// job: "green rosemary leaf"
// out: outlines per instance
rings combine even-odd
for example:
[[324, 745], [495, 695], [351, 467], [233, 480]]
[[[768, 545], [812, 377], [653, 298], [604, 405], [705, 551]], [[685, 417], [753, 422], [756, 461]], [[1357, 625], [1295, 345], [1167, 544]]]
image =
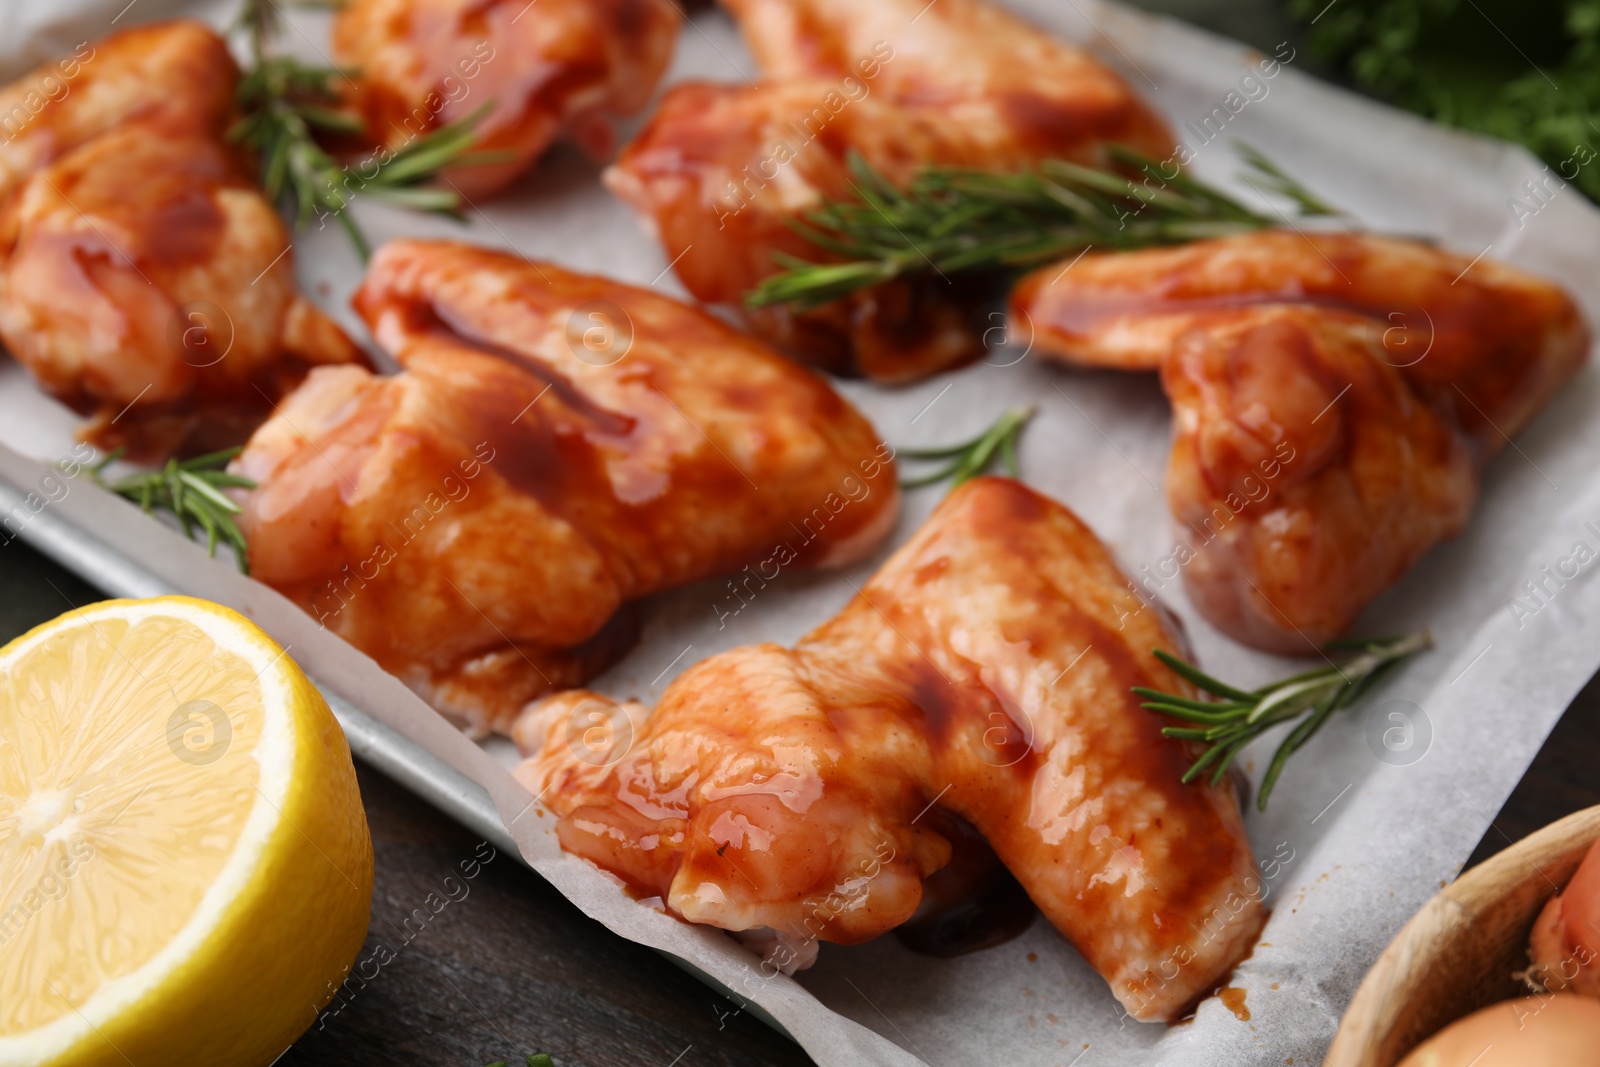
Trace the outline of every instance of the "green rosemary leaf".
[[308, 66], [288, 57], [271, 55], [271, 42], [281, 28], [280, 0], [245, 0], [234, 26], [248, 34], [253, 63], [240, 82], [235, 96], [240, 116], [229, 130], [229, 139], [253, 151], [259, 161], [261, 184], [268, 197], [289, 213], [300, 230], [316, 219], [336, 218], [364, 260], [370, 255], [370, 244], [347, 210], [356, 195], [366, 195], [408, 208], [461, 218], [462, 200], [454, 190], [426, 185], [446, 169], [507, 161], [505, 153], [473, 152], [479, 123], [490, 113], [492, 101], [465, 117], [443, 125], [393, 152], [383, 150], [354, 166], [344, 166], [317, 141], [318, 133], [358, 137], [366, 132], [364, 120], [344, 108], [338, 82], [350, 76], [336, 68]]
[[1130, 689], [1134, 694], [1147, 700], [1163, 702], [1190, 710], [1212, 713], [1228, 710], [1247, 710], [1251, 705], [1244, 702], [1227, 702], [1195, 700], [1176, 696], [1146, 687], [1137, 686]]
[[1236, 142], [1236, 147], [1248, 167], [1270, 190], [1295, 202], [1303, 216], [1337, 216], [1341, 213], [1284, 172], [1261, 151], [1244, 142]]
[[1209, 769], [1211, 783], [1219, 783], [1238, 752], [1276, 725], [1299, 719], [1276, 749], [1263, 778], [1257, 799], [1258, 808], [1264, 811], [1289, 759], [1338, 711], [1351, 706], [1409, 658], [1433, 646], [1427, 630], [1411, 635], [1331, 643], [1326, 650], [1354, 652], [1343, 661], [1310, 669], [1254, 691], [1245, 691], [1218, 681], [1182, 659], [1161, 650], [1153, 651], [1159, 660], [1197, 687], [1226, 699], [1210, 702], [1145, 687], [1133, 687], [1132, 692], [1143, 700], [1142, 708], [1199, 726], [1163, 726], [1163, 735], [1209, 745], [1185, 773], [1181, 781], [1190, 782]]
[[[1225, 745], [1216, 744], [1208, 748], [1204, 754], [1196, 760], [1180, 779], [1182, 783], [1189, 784], [1204, 772], [1214, 762], [1222, 756], [1225, 750]], [[1169, 730], [1178, 728], [1167, 727], [1162, 730], [1165, 735]]]
[[108, 466], [124, 454], [120, 448], [83, 469], [95, 484], [137, 504], [146, 513], [164, 512], [173, 515], [186, 535], [192, 538], [197, 530], [205, 534], [208, 554], [214, 555], [217, 545], [224, 542], [232, 547], [239, 570], [248, 574], [247, 543], [233, 518], [243, 509], [220, 490], [228, 488], [255, 488], [256, 482], [223, 469], [242, 450], [233, 448], [181, 461], [170, 460], [157, 471], [133, 473], [109, 480], [105, 475]]
[[424, 186], [391, 188], [382, 186], [372, 186], [366, 192], [372, 199], [406, 208], [451, 216], [459, 218], [461, 214], [461, 199], [454, 190]]
[[1321, 676], [1286, 685], [1280, 685], [1266, 694], [1250, 712], [1246, 721], [1252, 724], [1258, 722], [1280, 708], [1296, 711], [1310, 707], [1318, 701], [1321, 693], [1331, 683], [1327, 677]]
[[1338, 705], [1336, 695], [1317, 704], [1311, 714], [1290, 731], [1274, 754], [1262, 781], [1257, 800], [1259, 810], [1263, 811], [1289, 758], [1312, 736], [1316, 733]]
[[950, 463], [931, 473], [901, 481], [902, 488], [912, 489], [948, 480], [953, 488], [989, 470], [998, 456], [1005, 460], [1009, 473], [1015, 478], [1019, 473], [1016, 462], [1015, 441], [1034, 413], [1034, 408], [1029, 405], [1009, 408], [983, 433], [972, 439], [953, 446], [919, 450], [903, 449], [898, 451], [897, 456], [914, 461], [950, 459]]
[[[918, 171], [904, 188], [897, 188], [854, 151], [846, 159], [853, 199], [829, 199], [788, 225], [821, 253], [834, 255], [840, 262], [815, 262], [781, 254], [773, 255], [782, 270], [762, 280], [745, 298], [751, 309], [782, 303], [809, 309], [894, 278], [913, 275], [1016, 271], [1038, 266], [1091, 247], [1126, 249], [1172, 244], [1252, 231], [1280, 224], [1279, 217], [1258, 213], [1225, 193], [1182, 174], [1167, 178], [1157, 162], [1124, 147], [1112, 146], [1112, 160], [1139, 178], [1054, 159], [1017, 173], [997, 173], [962, 167], [928, 166]], [[1246, 164], [1271, 190], [1294, 201], [1303, 214], [1331, 214], [1334, 210], [1249, 146], [1244, 147]]]
[[1229, 710], [1214, 712], [1209, 712], [1186, 706], [1167, 695], [1165, 699], [1142, 702], [1140, 707], [1186, 721], [1214, 725], [1237, 722], [1245, 718], [1245, 712], [1238, 710]]
[[1201, 689], [1229, 700], [1254, 705], [1257, 700], [1256, 695], [1230, 686], [1206, 674], [1188, 662], [1159, 649], [1154, 649], [1153, 653], [1162, 663]]
[[187, 490], [195, 493], [204, 499], [207, 504], [220, 509], [225, 513], [236, 514], [242, 511], [239, 505], [219, 492], [200, 475], [191, 470], [179, 469], [174, 473], [177, 480], [183, 484]]

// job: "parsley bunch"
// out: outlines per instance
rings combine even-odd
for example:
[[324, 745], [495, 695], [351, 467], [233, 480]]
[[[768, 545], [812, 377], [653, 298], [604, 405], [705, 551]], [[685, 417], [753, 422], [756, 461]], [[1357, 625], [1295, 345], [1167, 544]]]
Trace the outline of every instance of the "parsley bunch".
[[1335, 0], [1287, 0], [1291, 13], [1309, 23], [1307, 43], [1316, 56], [1334, 64], [1362, 89], [1443, 123], [1521, 143], [1592, 200], [1600, 201], [1600, 0]]

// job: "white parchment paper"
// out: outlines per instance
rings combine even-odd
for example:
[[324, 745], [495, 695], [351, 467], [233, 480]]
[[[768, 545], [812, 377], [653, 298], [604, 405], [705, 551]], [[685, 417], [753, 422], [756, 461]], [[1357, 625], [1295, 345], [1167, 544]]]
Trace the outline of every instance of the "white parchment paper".
[[[1371, 606], [1356, 630], [1384, 634], [1431, 626], [1438, 645], [1355, 712], [1334, 720], [1292, 764], [1267, 814], [1246, 819], [1275, 911], [1259, 946], [1232, 981], [1246, 991], [1247, 1022], [1210, 1000], [1191, 1024], [1173, 1028], [1128, 1022], [1101, 981], [1041, 919], [1020, 939], [955, 961], [909, 955], [892, 937], [854, 948], [824, 946], [818, 966], [795, 979], [761, 977], [751, 956], [717, 931], [686, 926], [625, 898], [608, 878], [557, 849], [546, 816], [506, 773], [508, 745], [475, 746], [374, 665], [279, 597], [80, 481], [46, 490], [47, 465], [70, 454], [72, 418], [7, 361], [0, 367], [0, 479], [38, 503], [33, 536], [70, 522], [179, 589], [234, 605], [259, 620], [315, 678], [487, 787], [530, 862], [576, 904], [619, 934], [676, 955], [779, 1022], [822, 1064], [1245, 1065], [1317, 1062], [1364, 971], [1406, 918], [1458, 870], [1570, 699], [1600, 663], [1600, 594], [1590, 561], [1600, 556], [1600, 397], [1592, 364], [1491, 467], [1474, 522]], [[1372, 229], [1434, 237], [1453, 249], [1502, 259], [1562, 280], [1600, 321], [1600, 214], [1519, 149], [1450, 132], [1302, 77], [1286, 45], [1273, 78], [1261, 77], [1259, 55], [1180, 24], [1090, 0], [1011, 0], [1027, 16], [1102, 55], [1171, 119], [1202, 177], [1235, 185], [1231, 140], [1246, 139]], [[974, 434], [1012, 403], [1041, 407], [1020, 448], [1026, 480], [1074, 508], [1112, 545], [1132, 573], [1157, 569], [1175, 543], [1161, 488], [1169, 440], [1167, 407], [1153, 378], [1065, 372], [1022, 357], [1027, 338], [1011, 337], [984, 363], [902, 390], [841, 386], [896, 446], [942, 445]], [[466, 226], [361, 204], [355, 210], [369, 234], [457, 236], [679, 293], [659, 249], [596, 182], [596, 164], [563, 149], [516, 192], [472, 211]], [[595, 687], [651, 701], [687, 665], [740, 643], [793, 640], [831, 614], [933, 507], [940, 489], [913, 492], [891, 546], [844, 574], [785, 574], [719, 627], [725, 590], [711, 582], [651, 602], [641, 645]], [[162, 0], [61, 0], [0, 10], [0, 76], [11, 77], [47, 53], [181, 6]], [[360, 337], [365, 334], [346, 304], [362, 268], [333, 227], [297, 240], [298, 268], [307, 290]], [[670, 78], [738, 79], [754, 69], [725, 16], [701, 11], [683, 31]], [[1228, 679], [1253, 684], [1299, 665], [1244, 650], [1205, 625], [1173, 580], [1160, 593], [1184, 620], [1203, 664]], [[327, 40], [324, 16], [296, 14], [287, 45], [313, 59]], [[181, 5], [222, 26], [226, 7]], [[1250, 751], [1249, 769], [1259, 774], [1272, 739]]]

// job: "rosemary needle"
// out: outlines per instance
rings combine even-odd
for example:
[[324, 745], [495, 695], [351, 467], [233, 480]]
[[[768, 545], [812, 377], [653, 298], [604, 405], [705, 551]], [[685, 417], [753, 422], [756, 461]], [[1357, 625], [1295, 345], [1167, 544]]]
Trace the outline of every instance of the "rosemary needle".
[[[809, 309], [893, 278], [930, 272], [1019, 271], [1045, 264], [1090, 247], [1131, 249], [1225, 236], [1281, 225], [1282, 217], [1259, 213], [1221, 191], [1180, 173], [1167, 178], [1157, 161], [1115, 145], [1109, 150], [1115, 163], [1146, 176], [1141, 180], [1060, 160], [1048, 160], [1029, 170], [1004, 175], [965, 167], [927, 166], [919, 170], [905, 189], [896, 188], [854, 151], [846, 158], [855, 199], [827, 200], [789, 225], [819, 250], [837, 257], [835, 262], [812, 262], [781, 252], [773, 257], [784, 270], [762, 280], [745, 298], [750, 308], [782, 303]], [[1243, 146], [1243, 161], [1269, 190], [1294, 202], [1303, 215], [1335, 212], [1254, 148]]]
[[192, 538], [197, 528], [206, 534], [208, 554], [214, 555], [218, 542], [223, 540], [233, 547], [237, 565], [241, 572], [248, 573], [247, 544], [233, 517], [243, 509], [220, 490], [230, 488], [256, 488], [255, 481], [225, 471], [226, 464], [242, 450], [234, 448], [181, 461], [171, 460], [159, 470], [132, 474], [109, 480], [104, 475], [105, 468], [124, 454], [122, 448], [111, 452], [86, 470], [95, 484], [137, 504], [147, 513], [166, 512], [175, 516], [186, 534]]
[[281, 28], [282, 16], [273, 0], [247, 0], [234, 25], [248, 34], [253, 63], [235, 92], [240, 116], [227, 133], [230, 140], [250, 148], [260, 160], [260, 181], [269, 199], [291, 211], [298, 229], [331, 216], [341, 225], [364, 260], [370, 256], [370, 243], [346, 209], [357, 194], [414, 209], [460, 217], [462, 199], [455, 190], [425, 185], [445, 169], [503, 162], [511, 157], [508, 153], [470, 151], [476, 141], [476, 129], [492, 107], [491, 101], [468, 115], [438, 127], [395, 150], [383, 149], [351, 167], [343, 165], [319, 144], [318, 135], [361, 136], [366, 132], [363, 120], [343, 107], [336, 82], [349, 76], [335, 67], [308, 66], [292, 58], [270, 55], [270, 41]]
[[1143, 687], [1133, 687], [1133, 692], [1144, 699], [1143, 708], [1194, 724], [1185, 727], [1167, 726], [1162, 731], [1165, 736], [1207, 742], [1209, 746], [1181, 779], [1189, 783], [1208, 770], [1211, 784], [1219, 783], [1237, 752], [1271, 728], [1294, 719], [1300, 720], [1279, 745], [1263, 778], [1258, 795], [1257, 808], [1265, 812], [1269, 798], [1289, 758], [1311, 738], [1335, 712], [1352, 705], [1398, 665], [1415, 654], [1432, 647], [1432, 637], [1426, 630], [1404, 636], [1336, 642], [1327, 649], [1353, 652], [1343, 662], [1305, 671], [1255, 690], [1242, 690], [1217, 680], [1190, 663], [1161, 649], [1153, 654], [1176, 673], [1218, 699], [1203, 701]]
[[1019, 477], [1019, 471], [1015, 448], [1017, 437], [1035, 411], [1030, 405], [1009, 408], [992, 425], [976, 438], [959, 444], [942, 448], [917, 450], [905, 449], [899, 451], [898, 456], [919, 461], [950, 460], [948, 464], [932, 473], [901, 482], [904, 488], [917, 488], [949, 479], [953, 488], [990, 469], [997, 459], [1002, 459], [1011, 477]]

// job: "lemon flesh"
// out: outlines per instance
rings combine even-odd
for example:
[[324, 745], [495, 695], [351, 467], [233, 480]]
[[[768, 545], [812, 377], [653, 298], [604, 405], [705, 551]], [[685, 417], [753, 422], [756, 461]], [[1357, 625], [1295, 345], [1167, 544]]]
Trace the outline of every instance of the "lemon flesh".
[[99, 603], [47, 623], [0, 650], [0, 1065], [181, 1062], [269, 1063], [311, 1023], [342, 981], [366, 934], [372, 884], [371, 845], [346, 742], [327, 705], [291, 660], [259, 629], [229, 609], [187, 597]]

